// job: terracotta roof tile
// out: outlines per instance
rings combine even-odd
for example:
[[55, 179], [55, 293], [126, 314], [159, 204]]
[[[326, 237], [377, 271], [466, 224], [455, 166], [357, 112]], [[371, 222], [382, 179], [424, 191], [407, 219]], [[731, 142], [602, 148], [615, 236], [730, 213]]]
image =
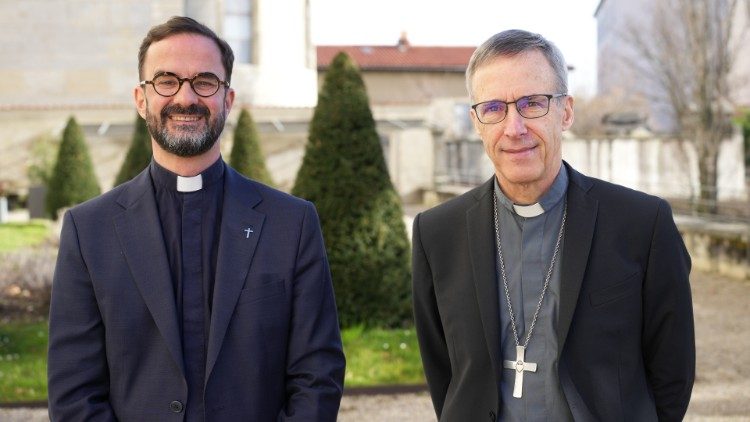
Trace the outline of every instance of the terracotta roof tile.
[[392, 46], [317, 46], [317, 62], [319, 71], [327, 69], [335, 56], [342, 51], [346, 52], [363, 70], [422, 71], [447, 71], [464, 72], [475, 47], [412, 46], [402, 39], [400, 44]]

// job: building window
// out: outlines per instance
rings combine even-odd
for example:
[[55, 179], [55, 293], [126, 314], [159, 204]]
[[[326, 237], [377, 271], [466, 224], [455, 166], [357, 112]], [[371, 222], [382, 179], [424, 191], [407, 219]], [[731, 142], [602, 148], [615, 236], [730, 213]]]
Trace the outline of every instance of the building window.
[[235, 59], [235, 63], [252, 63], [252, 0], [224, 0], [224, 37], [231, 47], [234, 53]]

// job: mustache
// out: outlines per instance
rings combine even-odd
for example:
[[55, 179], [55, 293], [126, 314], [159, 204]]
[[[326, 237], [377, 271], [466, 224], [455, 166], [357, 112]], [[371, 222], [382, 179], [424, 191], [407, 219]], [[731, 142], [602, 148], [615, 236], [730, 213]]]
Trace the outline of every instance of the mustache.
[[171, 104], [163, 108], [160, 113], [162, 119], [166, 119], [172, 114], [195, 115], [208, 118], [210, 115], [210, 111], [206, 106], [197, 104], [192, 104], [188, 107], [184, 107], [178, 104]]

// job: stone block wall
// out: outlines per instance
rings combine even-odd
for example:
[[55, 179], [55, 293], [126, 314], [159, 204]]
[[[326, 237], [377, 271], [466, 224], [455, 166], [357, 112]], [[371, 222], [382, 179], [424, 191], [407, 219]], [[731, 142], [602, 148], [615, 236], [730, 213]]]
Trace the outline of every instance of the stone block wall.
[[693, 269], [716, 273], [742, 280], [750, 280], [750, 223], [730, 223], [708, 222], [695, 218], [676, 215], [675, 219], [692, 259]]

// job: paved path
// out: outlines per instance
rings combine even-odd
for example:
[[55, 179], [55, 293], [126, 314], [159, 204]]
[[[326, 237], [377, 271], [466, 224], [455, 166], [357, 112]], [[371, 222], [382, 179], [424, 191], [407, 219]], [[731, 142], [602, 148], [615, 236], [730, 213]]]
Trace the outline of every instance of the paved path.
[[[750, 421], [750, 340], [750, 283], [696, 272], [691, 277], [696, 325], [697, 349], [697, 377], [686, 421], [731, 422]], [[435, 420], [430, 401], [426, 392], [395, 395], [345, 396], [342, 402], [339, 420], [343, 422], [365, 420], [389, 422], [394, 421], [418, 422]], [[46, 409], [0, 409], [0, 422], [26, 422], [47, 421]]]

